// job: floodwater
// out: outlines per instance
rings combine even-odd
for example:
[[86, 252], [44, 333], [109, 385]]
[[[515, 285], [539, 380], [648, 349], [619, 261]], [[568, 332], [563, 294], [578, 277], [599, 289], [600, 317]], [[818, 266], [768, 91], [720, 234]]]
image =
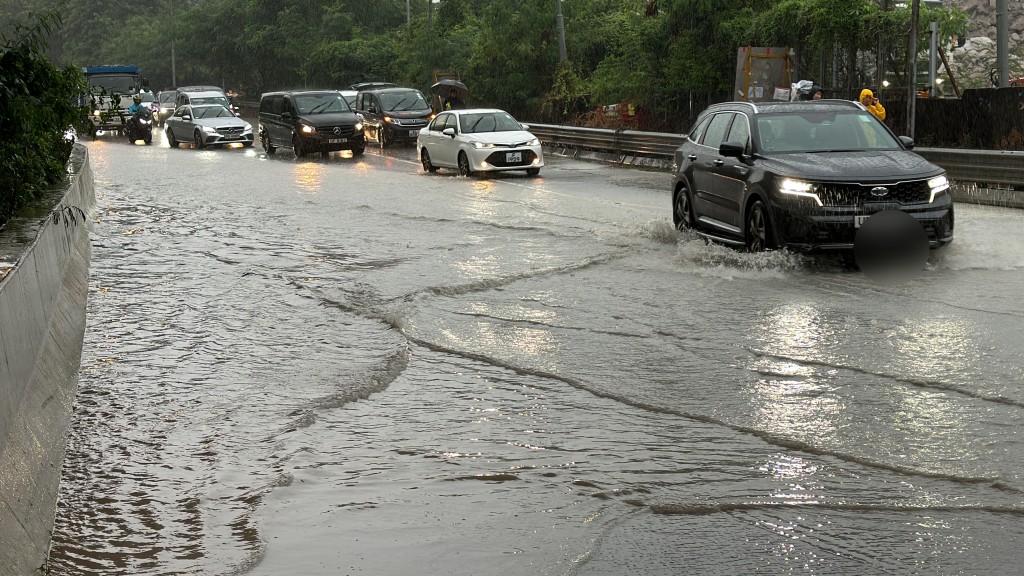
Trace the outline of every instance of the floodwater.
[[88, 320], [78, 399], [65, 466], [49, 570], [52, 575], [349, 575], [1004, 574], [1019, 570], [1024, 527], [1024, 212], [958, 204], [956, 241], [906, 284], [882, 285], [837, 263], [785, 253], [743, 254], [671, 229], [668, 174], [551, 158], [538, 179], [512, 175], [480, 179], [422, 173], [409, 148], [295, 161], [285, 150], [268, 159], [260, 149], [200, 150], [134, 146], [105, 138], [89, 145], [98, 195]]

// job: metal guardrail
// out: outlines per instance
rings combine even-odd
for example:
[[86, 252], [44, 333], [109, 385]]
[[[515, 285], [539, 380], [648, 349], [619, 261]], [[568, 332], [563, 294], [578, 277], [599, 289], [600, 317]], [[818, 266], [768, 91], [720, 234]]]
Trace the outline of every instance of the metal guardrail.
[[[529, 128], [545, 145], [581, 149], [630, 156], [646, 156], [671, 160], [674, 152], [684, 141], [686, 135], [680, 134], [604, 129], [530, 123]], [[957, 182], [974, 182], [1007, 186], [1024, 186], [1024, 152], [1015, 151], [964, 150], [956, 149], [916, 148], [914, 152], [945, 169], [950, 179]]]

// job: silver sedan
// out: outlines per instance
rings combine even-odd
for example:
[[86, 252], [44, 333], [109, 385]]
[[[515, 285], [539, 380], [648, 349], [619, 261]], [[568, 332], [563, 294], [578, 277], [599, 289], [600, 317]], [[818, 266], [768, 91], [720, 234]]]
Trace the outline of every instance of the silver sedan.
[[506, 112], [498, 109], [466, 109], [441, 112], [427, 127], [420, 130], [417, 140], [417, 153], [425, 172], [435, 172], [440, 167], [457, 169], [461, 175], [468, 176], [478, 172], [525, 170], [528, 175], [537, 176], [544, 163], [540, 140], [528, 131], [528, 126], [522, 125]]
[[166, 121], [166, 134], [168, 142], [172, 148], [176, 148], [180, 142], [192, 142], [196, 148], [237, 143], [250, 148], [254, 142], [254, 136], [251, 124], [232, 114], [225, 106], [218, 104], [210, 105], [191, 105], [181, 106]]

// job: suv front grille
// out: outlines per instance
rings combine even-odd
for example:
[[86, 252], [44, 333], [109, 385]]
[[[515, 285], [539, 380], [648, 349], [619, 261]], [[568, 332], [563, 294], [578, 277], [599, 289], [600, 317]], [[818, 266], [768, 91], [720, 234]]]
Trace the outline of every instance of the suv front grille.
[[826, 206], [860, 206], [866, 203], [875, 202], [897, 202], [901, 204], [907, 204], [927, 202], [931, 193], [926, 180], [892, 183], [860, 184], [832, 183], [824, 183], [816, 186], [815, 191], [822, 203]]

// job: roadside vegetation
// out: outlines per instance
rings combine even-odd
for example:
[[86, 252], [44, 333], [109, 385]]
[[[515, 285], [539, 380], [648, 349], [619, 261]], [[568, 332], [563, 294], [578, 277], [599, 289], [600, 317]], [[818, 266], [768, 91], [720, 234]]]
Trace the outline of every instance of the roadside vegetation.
[[[728, 99], [734, 87], [738, 46], [777, 46], [797, 49], [796, 73], [838, 93], [854, 95], [864, 86], [877, 86], [876, 69], [880, 54], [895, 83], [905, 80], [909, 8], [881, 9], [877, 0], [562, 0], [568, 61], [560, 64], [556, 20], [557, 0], [411, 0], [386, 0], [136, 0], [130, 10], [105, 0], [77, 0], [62, 7], [66, 19], [53, 53], [63, 62], [76, 65], [139, 63], [155, 90], [172, 87], [171, 50], [175, 52], [176, 84], [214, 84], [241, 92], [243, 101], [256, 101], [262, 91], [297, 88], [343, 88], [358, 81], [390, 81], [427, 90], [437, 69], [454, 71], [471, 87], [472, 102], [502, 107], [518, 117], [548, 121], [572, 120], [592, 112], [599, 106], [631, 101], [644, 114], [649, 128], [680, 131], [710, 102]], [[920, 49], [927, 49], [927, 22], [939, 22], [943, 38], [954, 38], [966, 29], [967, 15], [956, 7], [922, 8]], [[25, 4], [45, 4], [47, 0], [0, 0]]]
[[85, 109], [78, 106], [79, 97], [85, 92], [84, 77], [73, 67], [58, 68], [44, 53], [47, 35], [60, 25], [60, 16], [51, 12], [29, 18], [27, 23], [11, 23], [0, 35], [0, 227], [18, 209], [39, 196], [49, 187], [61, 182], [66, 174], [66, 164], [73, 144], [64, 134], [71, 127], [87, 127], [88, 120]]

